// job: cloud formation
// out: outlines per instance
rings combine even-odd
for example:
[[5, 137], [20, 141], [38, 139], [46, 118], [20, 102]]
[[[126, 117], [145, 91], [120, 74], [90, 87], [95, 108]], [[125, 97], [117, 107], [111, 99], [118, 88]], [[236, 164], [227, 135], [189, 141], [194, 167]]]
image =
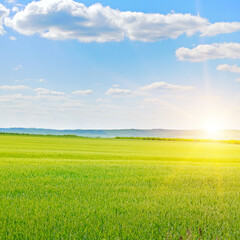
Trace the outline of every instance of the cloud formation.
[[12, 4], [14, 4], [18, 1], [14, 0], [6, 0], [7, 3]]
[[49, 101], [59, 101], [67, 99], [62, 95], [53, 95], [49, 94], [43, 95], [36, 94], [38, 95], [24, 95], [21, 93], [16, 93], [18, 94], [4, 95], [0, 96], [0, 102], [11, 102], [20, 103], [23, 101], [27, 101], [30, 105], [31, 103], [31, 101], [39, 100], [42, 101], [48, 101], [48, 105], [49, 103]]
[[215, 36], [221, 34], [233, 33], [234, 32], [240, 31], [240, 22], [216, 22], [218, 23], [211, 24], [207, 26], [202, 31], [201, 37], [202, 36]]
[[196, 87], [188, 86], [176, 85], [165, 82], [154, 82], [154, 83], [147, 85], [141, 87], [135, 90], [126, 89], [114, 88], [110, 88], [106, 93], [106, 95], [119, 96], [127, 96], [125, 95], [132, 96], [140, 96], [149, 95], [149, 93], [154, 93], [152, 92], [160, 90], [177, 91], [185, 91], [194, 90], [195, 88]]
[[13, 7], [12, 10], [12, 12], [18, 12], [19, 10], [19, 8], [17, 7]]
[[223, 64], [222, 65], [218, 65], [217, 68], [218, 71], [227, 71], [235, 73], [240, 73], [240, 67], [236, 66], [238, 65], [233, 65]]
[[49, 90], [49, 89], [42, 88], [38, 88], [33, 90], [38, 94], [36, 95], [55, 95], [59, 96], [60, 95], [64, 95], [64, 93], [62, 92]]
[[[20, 33], [26, 35], [30, 35], [39, 34], [41, 37], [54, 40], [62, 40], [75, 39], [81, 42], [98, 42], [121, 41], [127, 38], [134, 41], [152, 42], [170, 38], [175, 39], [184, 34], [188, 36], [199, 33], [203, 36], [214, 36], [219, 34], [230, 33], [240, 31], [240, 22], [219, 22], [211, 24], [208, 20], [197, 15], [177, 13], [164, 14], [154, 13], [149, 14], [141, 12], [122, 11], [102, 6], [99, 2], [88, 7], [81, 3], [71, 0], [42, 0], [31, 2], [20, 11], [16, 6], [11, 10], [16, 14], [11, 18], [6, 18], [10, 11], [0, 4], [0, 24], [2, 33], [4, 32], [3, 27], [3, 16], [5, 19], [5, 24]], [[1, 8], [4, 8], [4, 17], [1, 13]]]
[[82, 95], [83, 96], [90, 95], [94, 92], [93, 91], [89, 89], [87, 90], [79, 90], [72, 92], [72, 94], [77, 95]]
[[9, 10], [1, 4], [0, 5], [0, 35], [2, 35], [6, 32], [5, 31], [3, 27], [4, 20], [9, 14]]
[[11, 27], [18, 32], [25, 35], [29, 35], [38, 34], [45, 38], [59, 40], [76, 39], [81, 42], [97, 42], [122, 41], [125, 37], [131, 40], [149, 42], [170, 38], [174, 39], [183, 34], [192, 35], [197, 32], [201, 32], [204, 27], [209, 24], [207, 20], [199, 16], [194, 16], [190, 14], [177, 14], [173, 13], [165, 15], [161, 14], [147, 14], [140, 12], [122, 12], [109, 7], [105, 7], [98, 3], [88, 7], [81, 3], [76, 2], [72, 0], [41, 0], [36, 2], [34, 1], [28, 4], [23, 10], [16, 13], [11, 20], [9, 17], [6, 21], [7, 26]]
[[211, 59], [221, 59], [225, 58], [236, 59], [240, 59], [240, 44], [238, 43], [234, 43], [230, 42], [232, 43], [215, 43], [211, 44], [199, 45], [196, 47], [192, 49], [187, 48], [183, 47], [176, 50], [176, 55], [179, 60], [183, 61], [198, 62], [202, 62]]
[[133, 94], [133, 91], [128, 89], [112, 88], [110, 88], [106, 93], [106, 95], [120, 96], [123, 95], [129, 95]]
[[[22, 85], [2, 85], [1, 87], [0, 85], [0, 90], [5, 91], [19, 91], [30, 90], [32, 92], [36, 93], [37, 96], [61, 96], [65, 95], [65, 93], [57, 91], [53, 91], [48, 89], [42, 88], [36, 88], [34, 89], [28, 86]], [[18, 94], [15, 96], [19, 96]]]
[[23, 90], [27, 90], [31, 89], [30, 87], [22, 85], [2, 85], [1, 87], [0, 85], [0, 90], [10, 91]]
[[156, 82], [152, 83], [152, 84], [141, 87], [141, 90], [145, 91], [160, 90], [166, 89], [167, 90], [181, 91], [194, 90], [195, 88], [191, 86], [185, 86], [170, 84], [166, 82]]
[[48, 81], [43, 78], [36, 78], [38, 79], [31, 78], [27, 78], [23, 80], [15, 80], [15, 82], [32, 82], [30, 81], [34, 82], [45, 83]]
[[14, 36], [10, 36], [9, 39], [13, 41], [17, 40], [16, 39], [16, 37]]

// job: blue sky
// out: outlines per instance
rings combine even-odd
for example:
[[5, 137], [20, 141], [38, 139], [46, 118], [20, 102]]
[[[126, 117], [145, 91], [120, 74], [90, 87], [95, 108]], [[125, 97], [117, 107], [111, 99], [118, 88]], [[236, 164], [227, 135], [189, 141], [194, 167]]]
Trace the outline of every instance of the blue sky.
[[240, 3], [236, 0], [222, 1], [158, 1], [89, 1], [57, 0], [25, 1], [0, 1], [0, 73], [0, 127], [82, 128], [87, 129], [108, 128], [150, 128], [199, 129], [214, 125], [220, 128], [240, 129], [240, 98], [239, 94], [240, 80]]

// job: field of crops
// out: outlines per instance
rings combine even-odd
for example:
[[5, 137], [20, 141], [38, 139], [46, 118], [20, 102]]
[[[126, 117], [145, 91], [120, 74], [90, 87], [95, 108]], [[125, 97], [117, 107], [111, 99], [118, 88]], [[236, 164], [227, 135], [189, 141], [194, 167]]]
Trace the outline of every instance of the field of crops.
[[97, 139], [70, 137], [0, 135], [0, 239], [240, 239], [240, 144], [169, 141], [159, 141], [120, 139]]

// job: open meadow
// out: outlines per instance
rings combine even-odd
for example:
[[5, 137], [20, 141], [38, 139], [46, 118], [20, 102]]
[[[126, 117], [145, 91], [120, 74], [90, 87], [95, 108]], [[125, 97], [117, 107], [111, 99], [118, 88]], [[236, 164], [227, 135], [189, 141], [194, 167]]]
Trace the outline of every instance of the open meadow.
[[125, 139], [96, 139], [75, 137], [7, 135], [2, 134], [0, 140], [0, 239], [240, 239], [240, 144], [198, 142], [137, 140]]

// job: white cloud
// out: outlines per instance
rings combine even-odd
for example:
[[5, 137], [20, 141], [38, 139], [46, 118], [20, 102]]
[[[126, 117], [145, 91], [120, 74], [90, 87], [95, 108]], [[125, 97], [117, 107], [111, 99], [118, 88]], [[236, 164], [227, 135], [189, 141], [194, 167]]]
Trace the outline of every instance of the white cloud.
[[181, 91], [194, 90], [195, 88], [191, 86], [185, 86], [170, 84], [166, 82], [156, 82], [152, 83], [152, 84], [141, 87], [141, 90], [144, 91], [161, 90], [165, 89], [168, 90]]
[[204, 26], [208, 24], [207, 20], [198, 16], [193, 16], [190, 14], [177, 14], [173, 13], [165, 15], [159, 14], [146, 14], [138, 12], [139, 13], [133, 12], [124, 12], [126, 13], [121, 13], [123, 21], [123, 27], [127, 33], [129, 39], [137, 41], [150, 42], [157, 41], [170, 38], [174, 39], [178, 38], [181, 34], [186, 34], [190, 36], [197, 32], [199, 32]]
[[35, 81], [43, 83], [44, 83], [48, 82], [44, 79], [42, 78], [38, 79], [35, 79]]
[[115, 41], [121, 41], [124, 37], [124, 33], [115, 23], [114, 19], [116, 19], [119, 12], [108, 7], [104, 7], [100, 4], [94, 4], [88, 8], [84, 4], [72, 1], [73, 0], [42, 0], [37, 2], [32, 2], [26, 6], [24, 10], [17, 13], [12, 20], [8, 18], [7, 24], [20, 33], [26, 35], [40, 34], [44, 38], [61, 40], [72, 39], [76, 39], [82, 42], [90, 42], [94, 41], [98, 42]]
[[12, 8], [12, 12], [18, 12], [19, 10], [19, 8], [15, 6], [15, 7]]
[[38, 94], [36, 95], [55, 95], [59, 96], [60, 95], [64, 95], [64, 93], [62, 92], [49, 90], [49, 89], [42, 88], [38, 88], [33, 90]]
[[79, 90], [72, 92], [72, 94], [77, 95], [83, 95], [84, 96], [92, 94], [93, 92], [93, 91], [89, 89], [87, 90]]
[[156, 104], [157, 105], [165, 103], [164, 102], [162, 99], [158, 98], [145, 98], [144, 100], [143, 98], [143, 103], [146, 104], [146, 103], [151, 105]]
[[42, 94], [32, 95], [24, 95], [21, 93], [17, 93], [19, 94], [4, 95], [0, 96], [0, 102], [9, 102], [20, 103], [23, 101], [28, 101], [26, 102], [33, 101], [43, 100], [48, 101], [58, 101], [65, 100], [67, 99], [63, 96], [65, 95], [56, 95], [46, 94], [40, 95]]
[[22, 69], [23, 67], [21, 64], [13, 68], [13, 70], [18, 71]]
[[118, 96], [125, 95], [129, 95], [133, 94], [133, 91], [128, 89], [112, 88], [110, 88], [106, 93], [106, 95], [111, 95]]
[[16, 0], [6, 0], [4, 1], [10, 4], [14, 4], [18, 1]]
[[[4, 34], [3, 21], [9, 27], [11, 27], [18, 32], [25, 35], [31, 35], [38, 34], [43, 37], [54, 40], [60, 40], [75, 39], [81, 42], [98, 42], [121, 41], [127, 38], [134, 41], [152, 42], [170, 38], [175, 39], [184, 34], [190, 36], [199, 32], [203, 36], [214, 36], [220, 34], [240, 31], [240, 22], [217, 22], [212, 24], [206, 19], [197, 15], [185, 14], [172, 12], [168, 14], [133, 12], [129, 11], [123, 12], [109, 7], [105, 7], [98, 3], [88, 7], [81, 3], [71, 0], [48, 0], [32, 1], [26, 6], [21, 4], [17, 4], [15, 0], [9, 0], [6, 2], [15, 4], [11, 11], [16, 13], [12, 18], [7, 17], [10, 11], [0, 4], [0, 34]], [[17, 6], [22, 7], [20, 12]]]
[[240, 44], [238, 43], [234, 43], [230, 42], [232, 43], [216, 43], [203, 45], [199, 45], [196, 47], [192, 49], [187, 48], [183, 47], [176, 50], [176, 55], [178, 59], [182, 61], [201, 62], [210, 59], [220, 59], [227, 58], [236, 59], [240, 59]]
[[17, 40], [16, 39], [16, 37], [12, 36], [10, 36], [9, 39], [13, 41]]
[[30, 87], [22, 85], [11, 85], [13, 86], [7, 85], [2, 85], [1, 87], [0, 85], [0, 90], [12, 91], [21, 90], [27, 90], [31, 89]]
[[2, 35], [6, 32], [5, 31], [3, 27], [4, 20], [9, 14], [9, 10], [1, 4], [0, 5], [0, 35]]
[[63, 106], [61, 107], [65, 107], [69, 108], [74, 107], [72, 108], [76, 107], [80, 107], [84, 106], [84, 103], [81, 101], [75, 101], [69, 100], [61, 105]]
[[12, 95], [6, 95], [0, 96], [0, 102], [16, 102], [16, 100], [18, 100], [22, 98], [23, 97], [22, 94], [16, 94]]
[[96, 102], [101, 103], [106, 103], [110, 101], [108, 99], [98, 98], [96, 101]]
[[27, 35], [39, 34], [45, 38], [58, 40], [75, 39], [81, 42], [90, 42], [94, 41], [99, 42], [116, 41], [120, 41], [127, 37], [132, 40], [148, 42], [170, 38], [174, 39], [183, 34], [192, 35], [197, 32], [199, 32], [209, 24], [207, 20], [199, 16], [194, 16], [190, 14], [177, 14], [173, 13], [165, 15], [161, 14], [147, 14], [140, 12], [130, 12], [132, 11], [123, 12], [106, 7], [104, 7], [99, 3], [93, 5], [88, 7], [81, 3], [76, 2], [72, 0], [42, 0], [30, 2], [22, 11], [16, 13], [12, 19], [8, 18], [6, 21], [7, 25], [22, 34]]
[[36, 82], [45, 83], [48, 81], [43, 78], [36, 79], [26, 78], [28, 79], [20, 80], [15, 80], [15, 82], [31, 82], [29, 81]]
[[223, 64], [222, 65], [218, 65], [217, 68], [218, 71], [227, 71], [236, 73], [240, 73], [240, 67], [236, 66], [238, 65], [233, 65]]
[[42, 88], [38, 88], [34, 89], [28, 86], [22, 85], [4, 85], [0, 86], [0, 91], [18, 91], [23, 92], [21, 91], [29, 90], [30, 91], [28, 95], [24, 95], [21, 93], [8, 95], [4, 95], [0, 96], [1, 100], [1, 102], [15, 102], [25, 100], [27, 101], [32, 100], [51, 100], [56, 101], [66, 99], [66, 95], [62, 92], [49, 90], [49, 89]]
[[240, 31], [240, 22], [216, 22], [218, 23], [211, 24], [207, 26], [206, 27], [202, 32], [201, 36], [215, 36], [219, 34], [233, 33], [234, 32]]
[[[127, 38], [134, 41], [152, 42], [170, 38], [175, 39], [184, 34], [190, 36], [199, 32], [203, 36], [214, 36], [218, 34], [240, 31], [240, 22], [218, 22], [211, 25], [207, 19], [189, 14], [176, 13], [172, 12], [168, 14], [149, 14], [141, 12], [133, 12], [129, 11], [123, 12], [109, 7], [105, 7], [98, 3], [88, 7], [81, 3], [71, 0], [42, 0], [31, 2], [20, 11], [16, 6], [11, 10], [17, 13], [11, 18], [6, 18], [5, 22], [7, 26], [12, 28], [22, 34], [27, 35], [31, 35], [38, 34], [45, 38], [56, 40], [60, 40], [75, 39], [81, 42], [98, 42], [121, 41]], [[15, 2], [14, 0], [9, 1]]]
[[238, 78], [234, 81], [239, 82], [240, 82], [240, 78]]
[[23, 85], [2, 85], [1, 87], [0, 85], [0, 90], [11, 91], [15, 91], [30, 90], [34, 92], [38, 95], [40, 96], [41, 95], [54, 95], [58, 96], [63, 95], [65, 94], [63, 92], [48, 90], [50, 89], [40, 88], [32, 89], [31, 87]]
[[159, 90], [178, 91], [186, 91], [193, 90], [196, 88], [191, 86], [186, 86], [170, 84], [166, 82], [154, 82], [154, 83], [147, 85], [141, 87], [135, 90], [125, 89], [115, 88], [111, 88], [105, 93], [106, 95], [119, 96], [144, 96], [149, 95], [149, 92], [151, 92]]

